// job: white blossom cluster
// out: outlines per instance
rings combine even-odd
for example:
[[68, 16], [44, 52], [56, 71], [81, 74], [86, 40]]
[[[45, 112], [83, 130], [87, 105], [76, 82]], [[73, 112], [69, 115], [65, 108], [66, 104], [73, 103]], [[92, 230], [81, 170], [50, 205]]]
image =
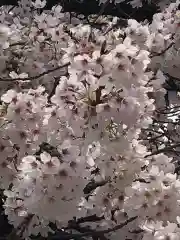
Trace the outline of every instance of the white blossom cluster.
[[[30, 239], [31, 236], [40, 234], [45, 237], [54, 232], [52, 222], [59, 229], [64, 231], [72, 219], [77, 218], [81, 219], [94, 215], [100, 218], [99, 222], [92, 222], [87, 224], [94, 230], [101, 231], [114, 228], [118, 231], [109, 230], [104, 233], [109, 239], [178, 240], [180, 236], [179, 220], [180, 214], [180, 178], [175, 172], [175, 166], [172, 162], [172, 158], [162, 153], [153, 154], [144, 144], [141, 138], [141, 129], [148, 129], [153, 122], [154, 112], [165, 92], [162, 85], [165, 81], [164, 71], [171, 73], [173, 62], [178, 62], [174, 55], [174, 47], [179, 49], [179, 18], [178, 1], [154, 16], [152, 24], [138, 23], [134, 20], [128, 20], [128, 26], [123, 28], [112, 28], [116, 19], [108, 23], [107, 29], [96, 29], [83, 20], [73, 17], [69, 23], [70, 14], [62, 12], [60, 6], [53, 7], [51, 11], [37, 11], [45, 6], [46, 2], [38, 0], [32, 2], [28, 0], [23, 0], [12, 10], [1, 7], [0, 26], [0, 72], [1, 109], [0, 150], [1, 154], [0, 165], [0, 184], [6, 198], [4, 202], [4, 209], [9, 221], [24, 239]], [[116, 227], [131, 218], [134, 220], [123, 227]], [[150, 94], [154, 94], [154, 99], [150, 98]]]

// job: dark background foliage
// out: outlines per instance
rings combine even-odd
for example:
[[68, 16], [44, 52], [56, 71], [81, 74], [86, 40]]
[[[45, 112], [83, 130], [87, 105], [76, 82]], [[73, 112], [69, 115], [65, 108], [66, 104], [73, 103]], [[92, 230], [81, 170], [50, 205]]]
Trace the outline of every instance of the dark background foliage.
[[[147, 4], [145, 1], [142, 8], [137, 9], [133, 9], [130, 4], [126, 3], [129, 2], [126, 0], [125, 2], [115, 5], [112, 3], [107, 4], [107, 5], [104, 10], [104, 15], [111, 15], [126, 18], [133, 18], [139, 21], [141, 21], [147, 18], [150, 22], [151, 21], [153, 14], [158, 11], [158, 7], [154, 4]], [[53, 6], [59, 3], [63, 6], [64, 11], [69, 12], [74, 12], [84, 14], [84, 15], [97, 14], [99, 13], [102, 7], [99, 3], [98, 1], [94, 0], [64, 0], [47, 0], [47, 4], [45, 8], [49, 9]], [[17, 5], [18, 0], [0, 0], [0, 6], [5, 5]]]

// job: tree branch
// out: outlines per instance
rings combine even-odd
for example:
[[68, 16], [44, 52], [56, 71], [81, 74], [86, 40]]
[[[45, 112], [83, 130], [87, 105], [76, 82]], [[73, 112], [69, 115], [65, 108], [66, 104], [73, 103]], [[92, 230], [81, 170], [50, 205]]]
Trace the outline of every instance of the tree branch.
[[153, 152], [150, 154], [145, 156], [145, 158], [149, 157], [150, 156], [156, 155], [162, 153], [172, 151], [174, 151], [174, 148], [179, 147], [180, 147], [180, 143], [176, 143], [178, 144], [174, 144], [168, 147], [163, 148]]
[[112, 228], [106, 229], [107, 230], [102, 230], [91, 232], [92, 231], [88, 232], [79, 234], [75, 234], [63, 233], [62, 231], [60, 235], [53, 236], [48, 239], [50, 240], [56, 240], [54, 239], [59, 240], [57, 239], [62, 240], [77, 239], [83, 237], [89, 236], [94, 237], [92, 236], [96, 237], [116, 231], [122, 228], [127, 225], [131, 222], [135, 220], [136, 218], [137, 220], [137, 216], [133, 217], [132, 217], [125, 221], [125, 222], [118, 225]]
[[158, 53], [154, 53], [153, 55], [153, 52], [150, 56], [150, 58], [163, 55], [166, 51], [170, 49], [174, 44], [174, 42], [171, 42], [168, 47], [163, 50], [162, 52]]
[[96, 215], [96, 214], [92, 215], [89, 216], [76, 219], [76, 223], [81, 224], [81, 223], [90, 222], [100, 221], [100, 220], [104, 219], [104, 216], [99, 217], [97, 216]]
[[98, 187], [103, 186], [108, 182], [108, 180], [104, 180], [97, 182], [96, 182], [93, 180], [91, 181], [87, 184], [83, 190], [84, 194], [89, 194], [90, 193]]
[[57, 70], [61, 69], [70, 65], [70, 62], [69, 62], [65, 64], [54, 68], [46, 71], [42, 73], [35, 76], [24, 78], [13, 78], [15, 79], [11, 78], [0, 78], [0, 81], [4, 82], [8, 82], [8, 81], [12, 82], [17, 81], [22, 81], [35, 80], [39, 78], [44, 76], [45, 75], [49, 74]]

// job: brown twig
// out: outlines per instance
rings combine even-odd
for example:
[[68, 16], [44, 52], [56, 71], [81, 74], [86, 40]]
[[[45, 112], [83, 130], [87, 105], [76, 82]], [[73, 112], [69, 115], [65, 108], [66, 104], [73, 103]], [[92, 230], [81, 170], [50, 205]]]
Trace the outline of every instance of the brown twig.
[[150, 154], [145, 156], [145, 158], [149, 157], [150, 156], [156, 155], [162, 153], [167, 152], [171, 151], [170, 152], [174, 151], [174, 148], [180, 147], [180, 143], [176, 143], [178, 144], [174, 144], [168, 147], [162, 148], [163, 149], [158, 149], [158, 150], [153, 152]]
[[109, 4], [110, 0], [107, 0], [103, 5], [99, 12], [97, 16], [93, 22], [94, 23], [96, 23], [100, 16], [103, 15], [104, 11]]
[[[166, 51], [167, 51], [174, 45], [174, 41], [172, 41], [167, 48], [165, 48], [162, 52], [158, 53], [154, 53], [153, 55], [153, 52], [150, 56], [150, 58], [163, 55]], [[173, 35], [174, 37], [174, 34]]]
[[136, 218], [137, 220], [137, 216], [133, 217], [132, 217], [125, 221], [125, 222], [115, 226], [116, 227], [105, 229], [107, 230], [102, 230], [91, 232], [92, 231], [88, 232], [76, 234], [72, 234], [66, 233], [62, 234], [64, 233], [62, 232], [58, 235], [50, 237], [49, 240], [61, 239], [62, 240], [77, 239], [83, 237], [92, 236], [90, 237], [95, 237], [102, 236], [102, 235], [117, 231], [118, 230], [129, 224], [131, 222], [135, 220]]
[[13, 82], [18, 81], [22, 81], [35, 80], [39, 78], [44, 76], [45, 75], [49, 74], [55, 71], [66, 67], [70, 65], [70, 62], [69, 62], [65, 64], [54, 68], [46, 71], [42, 73], [31, 77], [23, 78], [13, 78], [15, 79], [11, 78], [0, 78], [0, 81], [5, 82], [9, 82], [7, 81]]
[[90, 182], [89, 182], [83, 190], [84, 194], [89, 194], [90, 193], [98, 187], [103, 186], [108, 182], [108, 180], [104, 180], [99, 182], [95, 182], [94, 180]]

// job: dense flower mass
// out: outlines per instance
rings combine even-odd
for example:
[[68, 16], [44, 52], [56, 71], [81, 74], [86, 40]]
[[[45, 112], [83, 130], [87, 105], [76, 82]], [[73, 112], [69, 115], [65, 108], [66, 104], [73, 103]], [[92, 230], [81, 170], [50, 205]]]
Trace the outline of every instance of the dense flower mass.
[[[177, 106], [176, 102], [161, 116], [158, 109], [165, 107], [165, 91], [163, 87], [169, 75], [179, 77], [179, 30], [180, 22], [178, 9], [180, 2], [172, 3], [160, 13], [154, 14], [152, 24], [140, 23], [132, 19], [127, 20], [127, 27], [118, 27], [118, 18], [106, 19], [107, 25], [97, 29], [81, 16], [72, 17], [69, 13], [63, 13], [60, 5], [54, 6], [51, 11], [38, 11], [46, 5], [46, 0], [21, 0], [18, 6], [12, 9], [0, 7], [0, 92], [1, 96], [0, 123], [0, 185], [5, 198], [3, 206], [9, 221], [23, 239], [30, 239], [34, 236], [46, 237], [50, 234], [59, 234], [59, 239], [75, 239], [79, 237], [95, 237], [92, 239], [112, 239], [175, 240], [180, 238], [180, 180], [177, 168], [178, 157], [171, 154], [178, 142], [178, 125], [173, 128], [173, 123], [178, 122], [178, 113], [173, 119], [171, 114]], [[132, 1], [133, 6], [139, 6], [142, 1]]]

